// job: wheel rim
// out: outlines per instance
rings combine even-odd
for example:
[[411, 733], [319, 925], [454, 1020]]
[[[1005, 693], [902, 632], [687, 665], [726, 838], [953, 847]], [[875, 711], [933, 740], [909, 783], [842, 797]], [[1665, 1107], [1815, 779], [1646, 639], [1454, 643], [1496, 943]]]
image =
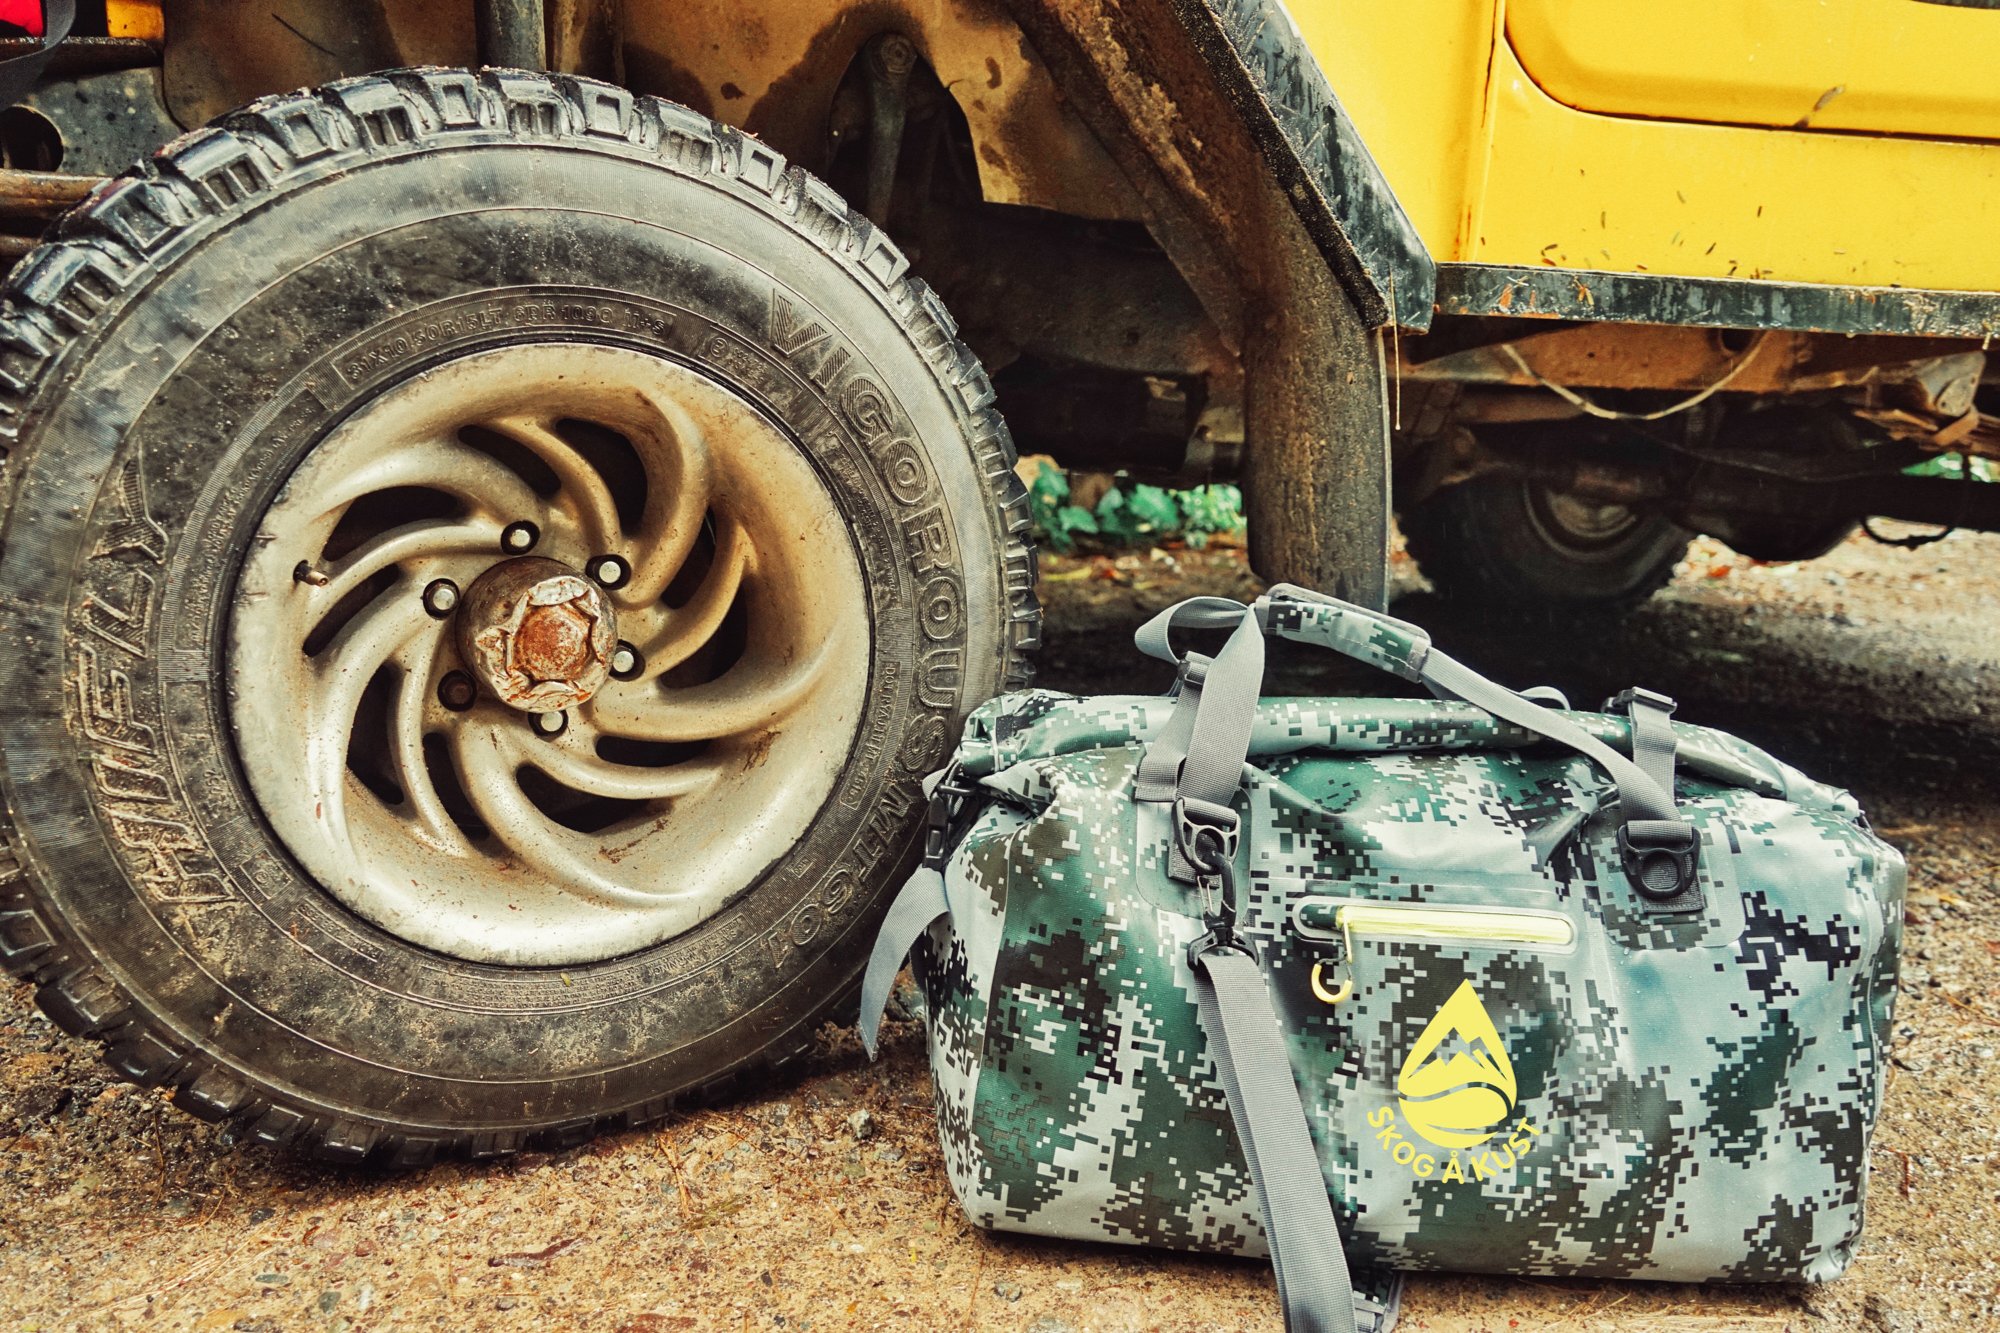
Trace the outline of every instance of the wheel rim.
[[500, 964], [571, 964], [617, 957], [693, 928], [753, 883], [806, 832], [833, 787], [854, 740], [867, 689], [869, 602], [847, 526], [826, 486], [799, 449], [744, 400], [697, 373], [633, 351], [577, 344], [531, 344], [470, 355], [399, 386], [351, 417], [305, 458], [270, 506], [239, 576], [227, 638], [230, 713], [246, 778], [268, 822], [308, 872], [339, 901], [388, 932], [444, 954]]
[[1597, 503], [1535, 482], [1524, 483], [1527, 515], [1548, 545], [1584, 557], [1613, 553], [1639, 529], [1644, 521], [1641, 515], [1624, 505]]

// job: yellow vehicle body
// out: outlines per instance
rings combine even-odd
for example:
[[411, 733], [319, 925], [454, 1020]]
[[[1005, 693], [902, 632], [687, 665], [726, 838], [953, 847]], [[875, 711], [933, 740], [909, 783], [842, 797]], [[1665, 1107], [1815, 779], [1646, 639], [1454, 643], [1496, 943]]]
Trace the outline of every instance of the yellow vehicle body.
[[1854, 286], [2000, 292], [2000, 10], [1920, 0], [1654, 0], [1640, 6], [1562, 0], [1295, 0], [1291, 14], [1412, 222], [1436, 261]]

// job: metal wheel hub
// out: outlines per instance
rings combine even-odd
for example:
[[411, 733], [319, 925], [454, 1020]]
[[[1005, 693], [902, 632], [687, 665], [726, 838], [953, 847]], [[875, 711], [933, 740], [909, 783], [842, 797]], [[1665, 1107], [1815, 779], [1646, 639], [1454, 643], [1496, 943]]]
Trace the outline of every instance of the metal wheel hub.
[[1528, 516], [1549, 544], [1578, 555], [1594, 554], [1616, 546], [1638, 529], [1642, 521], [1641, 516], [1628, 506], [1614, 503], [1601, 503], [1535, 482], [1525, 483]]
[[750, 403], [700, 373], [636, 351], [583, 344], [521, 344], [468, 355], [399, 384], [352, 415], [306, 455], [268, 509], [238, 575], [227, 638], [228, 710], [245, 778], [267, 823], [306, 872], [342, 904], [389, 933], [436, 952], [492, 963], [554, 965], [613, 959], [695, 928], [752, 886], [809, 832], [853, 749], [868, 689], [870, 605], [848, 524], [807, 455]]
[[574, 707], [591, 699], [610, 677], [616, 640], [616, 611], [606, 593], [581, 574], [552, 559], [525, 556], [498, 564], [479, 577], [457, 610], [458, 650], [482, 687], [507, 706], [529, 713], [550, 713]]

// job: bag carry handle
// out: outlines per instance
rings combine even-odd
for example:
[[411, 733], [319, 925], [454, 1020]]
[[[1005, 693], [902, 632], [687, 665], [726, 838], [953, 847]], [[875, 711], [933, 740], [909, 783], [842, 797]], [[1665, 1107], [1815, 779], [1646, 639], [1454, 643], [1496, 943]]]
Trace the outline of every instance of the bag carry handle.
[[1675, 808], [1672, 793], [1672, 701], [1643, 691], [1629, 691], [1618, 699], [1632, 714], [1635, 758], [1622, 755], [1559, 713], [1489, 680], [1432, 646], [1428, 633], [1413, 624], [1293, 585], [1279, 584], [1249, 607], [1217, 598], [1192, 599], [1157, 615], [1134, 635], [1137, 646], [1149, 655], [1172, 660], [1171, 629], [1237, 627], [1222, 651], [1201, 671], [1201, 687], [1191, 700], [1184, 687], [1174, 716], [1142, 760], [1136, 798], [1173, 803], [1173, 844], [1168, 871], [1179, 881], [1199, 879], [1186, 853], [1200, 827], [1217, 829], [1232, 855], [1240, 822], [1230, 803], [1240, 783], [1263, 681], [1266, 633], [1327, 648], [1423, 685], [1440, 698], [1459, 701], [1584, 755], [1615, 781], [1620, 805], [1619, 845], [1627, 877], [1647, 904], [1658, 911], [1698, 911], [1704, 904], [1694, 881], [1699, 838]]

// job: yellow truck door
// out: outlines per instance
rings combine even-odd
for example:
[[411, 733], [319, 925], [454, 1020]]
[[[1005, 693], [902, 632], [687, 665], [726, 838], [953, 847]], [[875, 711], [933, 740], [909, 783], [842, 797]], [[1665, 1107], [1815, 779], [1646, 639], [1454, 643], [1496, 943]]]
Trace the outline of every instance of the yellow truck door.
[[2000, 0], [1650, 0], [1637, 4], [1582, 0], [1510, 0], [1505, 9], [1506, 34], [1531, 79], [1554, 100], [1580, 110], [1664, 120], [1994, 140], [2000, 131]]

